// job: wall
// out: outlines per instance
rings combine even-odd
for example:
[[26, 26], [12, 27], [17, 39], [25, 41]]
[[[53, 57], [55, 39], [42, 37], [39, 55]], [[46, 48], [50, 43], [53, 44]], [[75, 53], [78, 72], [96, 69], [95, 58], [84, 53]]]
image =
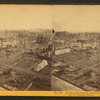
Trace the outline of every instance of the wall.
[[81, 89], [70, 83], [59, 78], [55, 76], [52, 76], [52, 91], [85, 91]]

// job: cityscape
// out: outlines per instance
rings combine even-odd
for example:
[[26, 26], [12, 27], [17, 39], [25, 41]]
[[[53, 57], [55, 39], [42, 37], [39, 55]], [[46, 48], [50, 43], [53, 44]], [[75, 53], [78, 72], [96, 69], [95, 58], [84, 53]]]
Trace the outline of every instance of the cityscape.
[[0, 91], [100, 91], [100, 34], [100, 16], [99, 12], [100, 10], [100, 6], [62, 6], [62, 7], [54, 5], [42, 6], [38, 6], [34, 5], [30, 6], [29, 5], [25, 6], [20, 5], [16, 6], [15, 5], [11, 6], [0, 6]]
[[96, 33], [92, 32], [92, 33], [87, 32], [83, 33], [70, 33], [66, 31], [62, 31], [56, 32], [54, 29], [50, 30], [38, 29], [33, 31], [25, 30], [18, 30], [20, 31], [13, 30], [9, 31], [5, 30], [0, 32], [0, 84], [1, 88], [5, 90], [5, 89], [10, 90], [17, 90], [36, 91], [40, 90], [38, 91], [48, 90], [46, 91], [55, 90], [75, 90], [80, 91], [84, 90], [95, 91], [99, 91], [100, 89], [99, 79], [100, 75], [99, 69], [100, 61], [100, 33]]

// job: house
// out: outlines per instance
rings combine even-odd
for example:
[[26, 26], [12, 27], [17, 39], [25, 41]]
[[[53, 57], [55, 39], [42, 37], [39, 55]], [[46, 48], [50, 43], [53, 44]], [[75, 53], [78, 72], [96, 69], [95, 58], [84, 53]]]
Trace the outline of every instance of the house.
[[67, 53], [70, 53], [70, 48], [63, 48], [65, 49], [55, 50], [55, 55], [59, 55]]

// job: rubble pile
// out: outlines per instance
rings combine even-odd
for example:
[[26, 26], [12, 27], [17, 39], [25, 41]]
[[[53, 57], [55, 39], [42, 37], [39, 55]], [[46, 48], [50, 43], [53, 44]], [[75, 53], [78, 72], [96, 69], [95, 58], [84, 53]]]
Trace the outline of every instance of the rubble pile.
[[20, 75], [20, 73], [10, 69], [8, 70], [2, 73], [4, 74], [2, 74], [3, 80], [0, 84], [0, 86], [1, 86], [10, 90], [24, 90], [27, 85], [32, 81], [30, 76], [23, 73], [24, 74], [21, 73]]

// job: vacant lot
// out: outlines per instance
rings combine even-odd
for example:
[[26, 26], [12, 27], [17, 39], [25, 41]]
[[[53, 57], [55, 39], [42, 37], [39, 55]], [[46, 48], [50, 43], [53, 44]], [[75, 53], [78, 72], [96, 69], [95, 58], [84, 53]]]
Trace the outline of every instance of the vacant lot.
[[15, 67], [24, 68], [22, 69], [27, 69], [34, 65], [34, 64], [38, 62], [39, 61], [35, 60], [26, 59], [16, 64]]
[[9, 65], [13, 65], [15, 63], [19, 61], [23, 58], [21, 54], [20, 53], [18, 54], [19, 53], [9, 56], [9, 58], [6, 57], [1, 59], [0, 62], [1, 63]]

